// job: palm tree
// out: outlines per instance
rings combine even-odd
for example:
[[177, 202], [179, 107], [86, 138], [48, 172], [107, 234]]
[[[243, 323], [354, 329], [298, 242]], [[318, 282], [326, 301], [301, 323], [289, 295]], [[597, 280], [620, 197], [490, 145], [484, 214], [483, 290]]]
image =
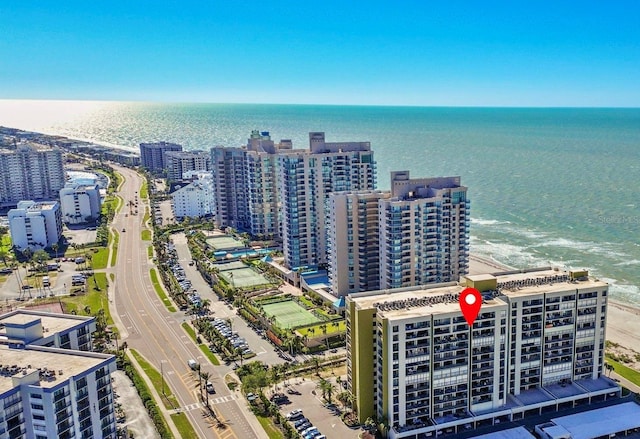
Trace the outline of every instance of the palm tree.
[[329, 380], [322, 378], [319, 382], [318, 386], [322, 391], [322, 397], [327, 400], [330, 405], [332, 402], [332, 395], [334, 388], [332, 384]]
[[347, 391], [341, 391], [337, 396], [338, 402], [339, 400], [342, 405], [344, 410], [351, 407], [351, 403], [353, 399], [353, 397], [351, 393]]
[[319, 367], [320, 361], [318, 357], [314, 356], [311, 361], [312, 361], [313, 364], [315, 369], [315, 373], [318, 377], [320, 375], [319, 372]]
[[242, 366], [243, 362], [243, 350], [241, 347], [237, 347], [236, 349], [235, 347], [235, 352], [238, 357], [239, 357], [240, 361], [240, 366]]
[[198, 375], [199, 381], [199, 391], [201, 399], [202, 401], [202, 380], [201, 367], [200, 363], [196, 363], [195, 369]]
[[54, 250], [55, 258], [58, 259], [58, 254], [59, 244], [57, 243], [53, 243], [55, 244], [52, 244], [51, 248]]
[[277, 383], [279, 382], [281, 375], [281, 369], [279, 365], [273, 365], [270, 370], [270, 375], [271, 381], [274, 385], [274, 393], [276, 392], [277, 388]]
[[328, 341], [326, 336], [327, 334], [327, 324], [325, 323], [323, 324], [322, 324], [318, 327], [322, 330], [324, 337], [325, 340], [324, 340], [326, 347], [326, 349], [329, 349]]
[[[206, 383], [207, 382], [210, 376], [210, 373], [208, 372], [200, 372], [201, 379], [202, 378], [205, 382]], [[206, 391], [206, 406], [209, 407], [209, 393], [210, 392]], [[201, 400], [203, 399], [201, 393]]]

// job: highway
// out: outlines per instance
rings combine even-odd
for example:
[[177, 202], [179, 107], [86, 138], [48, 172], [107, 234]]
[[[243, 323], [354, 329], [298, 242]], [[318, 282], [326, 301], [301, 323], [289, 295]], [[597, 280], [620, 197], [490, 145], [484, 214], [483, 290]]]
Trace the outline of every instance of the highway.
[[[151, 245], [151, 241], [142, 241], [141, 233], [144, 228], [142, 222], [148, 201], [139, 199], [139, 192], [144, 178], [131, 169], [115, 166], [116, 170], [124, 176], [125, 181], [119, 193], [124, 201], [123, 207], [115, 217], [112, 226], [120, 235], [116, 267], [106, 270], [115, 274], [112, 300], [110, 304], [111, 313], [120, 331], [121, 342], [126, 341], [128, 346], [142, 354], [154, 367], [163, 373], [165, 384], [177, 398], [180, 406], [173, 408], [185, 412], [199, 438], [239, 439], [268, 437], [255, 419], [246, 406], [245, 400], [239, 397], [239, 392], [231, 392], [224, 384], [224, 375], [230, 370], [224, 366], [213, 366], [179, 325], [190, 318], [182, 312], [170, 313], [161, 302], [154, 290], [150, 278], [149, 271], [154, 265], [147, 257], [147, 247]], [[205, 417], [203, 407], [199, 400], [197, 375], [187, 366], [187, 359], [196, 359], [201, 365], [202, 371], [210, 373], [217, 392], [210, 396], [210, 402], [219, 418], [225, 421], [226, 428], [218, 429], [210, 417]], [[130, 214], [129, 201], [135, 202], [138, 198], [138, 214]]]

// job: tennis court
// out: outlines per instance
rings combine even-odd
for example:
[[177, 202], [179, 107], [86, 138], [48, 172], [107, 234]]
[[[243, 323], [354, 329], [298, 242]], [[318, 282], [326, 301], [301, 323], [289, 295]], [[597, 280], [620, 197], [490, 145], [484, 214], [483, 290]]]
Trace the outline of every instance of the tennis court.
[[320, 322], [321, 320], [294, 301], [289, 300], [281, 302], [263, 305], [262, 307], [266, 315], [275, 317], [277, 325], [281, 328], [293, 328], [314, 323]]
[[248, 268], [246, 264], [245, 264], [241, 261], [233, 261], [233, 262], [214, 264], [215, 267], [220, 271], [224, 271], [233, 270], [237, 269]]
[[229, 262], [231, 263], [219, 264], [215, 264], [215, 266], [219, 271], [219, 275], [224, 278], [227, 282], [235, 288], [250, 288], [258, 286], [271, 284], [271, 282], [260, 273], [249, 267], [240, 261]]
[[234, 237], [223, 235], [225, 236], [215, 236], [207, 238], [206, 242], [217, 250], [230, 250], [240, 248], [245, 248], [244, 243], [240, 240], [233, 238]]

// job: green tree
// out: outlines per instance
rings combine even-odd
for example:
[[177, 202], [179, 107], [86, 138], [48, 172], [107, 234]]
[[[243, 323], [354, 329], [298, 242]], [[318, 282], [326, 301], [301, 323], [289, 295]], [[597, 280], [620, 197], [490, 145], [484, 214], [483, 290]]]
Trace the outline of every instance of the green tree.
[[46, 264], [49, 259], [49, 255], [45, 250], [39, 249], [33, 254], [32, 259], [33, 263], [37, 270], [46, 270]]

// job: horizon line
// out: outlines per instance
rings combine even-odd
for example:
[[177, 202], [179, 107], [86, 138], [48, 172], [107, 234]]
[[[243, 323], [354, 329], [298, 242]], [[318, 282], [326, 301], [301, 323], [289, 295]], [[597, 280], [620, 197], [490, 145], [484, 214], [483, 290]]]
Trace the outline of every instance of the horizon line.
[[106, 99], [71, 99], [49, 98], [0, 98], [0, 102], [73, 102], [96, 103], [118, 103], [141, 104], [196, 105], [266, 105], [314, 106], [337, 107], [381, 107], [414, 108], [461, 108], [510, 109], [640, 109], [640, 105], [636, 106], [602, 106], [550, 105], [477, 105], [470, 104], [460, 105], [418, 104], [373, 104], [351, 103], [318, 103], [296, 102], [227, 102], [164, 100], [128, 100]]

